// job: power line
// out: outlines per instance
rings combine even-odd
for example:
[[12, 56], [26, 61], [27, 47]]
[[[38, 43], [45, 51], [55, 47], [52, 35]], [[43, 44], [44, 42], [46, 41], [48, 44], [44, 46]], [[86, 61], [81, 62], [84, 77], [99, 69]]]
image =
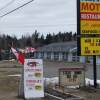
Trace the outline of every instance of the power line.
[[8, 12], [5, 14], [1, 16], [0, 15], [1, 18], [17, 10], [25, 6], [34, 1], [35, 0], [30, 0], [30, 1], [20, 6], [9, 12]]
[[0, 7], [0, 11], [1, 11], [6, 8], [14, 2], [16, 0], [11, 0], [11, 1], [1, 8]]

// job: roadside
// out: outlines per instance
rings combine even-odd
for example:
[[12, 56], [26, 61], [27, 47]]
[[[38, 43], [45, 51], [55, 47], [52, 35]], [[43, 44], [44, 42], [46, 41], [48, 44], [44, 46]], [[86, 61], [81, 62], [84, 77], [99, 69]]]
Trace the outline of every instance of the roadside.
[[[19, 86], [20, 78], [19, 76], [7, 76], [10, 75], [21, 74], [21, 68], [23, 67], [16, 62], [11, 62], [7, 61], [5, 62], [0, 62], [0, 100], [24, 100], [22, 99], [17, 97], [18, 95], [18, 90]], [[48, 61], [44, 62], [44, 77], [50, 78], [53, 77], [57, 77], [58, 75], [58, 69], [61, 68], [67, 67], [75, 65], [75, 66], [79, 66], [83, 64], [76, 63], [72, 63], [60, 62], [48, 62], [50, 61], [46, 62]], [[74, 91], [71, 91], [71, 93], [75, 95], [84, 97], [85, 99], [86, 100], [100, 100], [100, 89], [95, 89], [91, 88], [93, 89], [87, 88], [80, 88], [82, 89], [78, 89]], [[93, 77], [91, 76], [92, 74], [92, 65], [89, 65], [88, 63], [86, 70], [86, 77]], [[50, 100], [47, 97], [46, 98], [42, 98], [42, 100]], [[99, 66], [98, 67], [98, 71], [99, 69], [100, 70]], [[100, 74], [98, 75], [100, 78]], [[100, 73], [100, 72], [100, 71], [97, 72]], [[38, 100], [37, 98], [36, 100]]]

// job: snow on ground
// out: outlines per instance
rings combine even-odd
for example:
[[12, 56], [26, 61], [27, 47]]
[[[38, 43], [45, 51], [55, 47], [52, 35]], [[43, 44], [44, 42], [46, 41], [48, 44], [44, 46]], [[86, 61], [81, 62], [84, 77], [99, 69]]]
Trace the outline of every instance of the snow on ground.
[[49, 83], [54, 84], [58, 84], [59, 80], [58, 82], [58, 77], [54, 77], [52, 78], [44, 78], [44, 82], [47, 84], [51, 84]]
[[9, 75], [7, 76], [14, 77], [20, 77], [22, 75], [20, 74], [15, 74], [13, 75]]
[[[44, 78], [44, 80], [46, 84], [51, 84], [49, 83], [54, 84], [58, 84], [59, 80], [59, 78], [58, 77], [54, 77], [52, 78]], [[94, 83], [95, 82], [91, 79], [87, 78], [85, 78], [85, 81], [86, 85], [93, 85]], [[20, 74], [16, 74], [12, 75], [7, 75], [10, 77], [20, 77], [22, 75]], [[97, 80], [97, 82], [100, 86], [100, 80]]]
[[[45, 80], [47, 84], [52, 83], [57, 84], [59, 81], [58, 77], [54, 77], [52, 78], [44, 78], [44, 80]], [[94, 81], [92, 79], [86, 78], [85, 77], [85, 81], [86, 85], [94, 85]], [[97, 82], [100, 86], [100, 80], [97, 80]]]
[[[85, 77], [85, 81], [86, 85], [94, 85], [94, 81], [92, 79], [86, 78]], [[97, 84], [99, 84], [100, 86], [100, 80], [97, 80]]]

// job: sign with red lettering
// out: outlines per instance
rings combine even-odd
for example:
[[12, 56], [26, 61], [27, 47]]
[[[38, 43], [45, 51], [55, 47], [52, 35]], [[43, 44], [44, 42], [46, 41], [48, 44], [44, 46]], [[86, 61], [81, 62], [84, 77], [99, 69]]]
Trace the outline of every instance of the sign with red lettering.
[[87, 1], [83, 1], [77, 0], [77, 6], [78, 4], [77, 13], [78, 11], [77, 16], [77, 35], [78, 33], [77, 42], [78, 54], [82, 56], [91, 55], [91, 56], [94, 55], [100, 55], [100, 42], [99, 44], [100, 40], [99, 36], [100, 34], [100, 2]]
[[25, 59], [24, 70], [24, 91], [25, 97], [26, 99], [30, 99], [38, 97], [44, 97], [44, 92], [43, 77], [43, 61], [40, 59]]
[[98, 2], [80, 2], [80, 34], [100, 34], [100, 3]]

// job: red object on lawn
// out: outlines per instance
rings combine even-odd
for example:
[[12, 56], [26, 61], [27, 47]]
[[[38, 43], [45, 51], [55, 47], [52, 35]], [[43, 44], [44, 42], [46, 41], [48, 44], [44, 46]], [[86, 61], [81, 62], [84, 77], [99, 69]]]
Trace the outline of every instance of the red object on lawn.
[[13, 53], [16, 57], [18, 61], [22, 64], [24, 64], [24, 60], [25, 58], [24, 54], [20, 52], [13, 48], [11, 48], [11, 49]]

